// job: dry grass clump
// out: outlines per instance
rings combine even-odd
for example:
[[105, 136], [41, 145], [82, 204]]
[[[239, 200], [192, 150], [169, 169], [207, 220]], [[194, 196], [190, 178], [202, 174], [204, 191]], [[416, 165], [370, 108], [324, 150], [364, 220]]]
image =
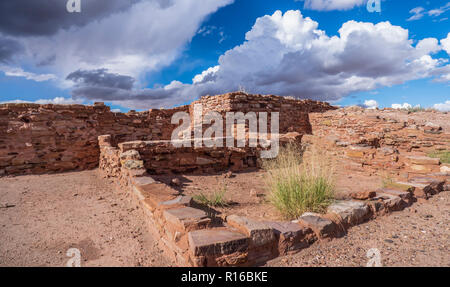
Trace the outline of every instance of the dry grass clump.
[[333, 202], [335, 195], [334, 165], [324, 151], [320, 151], [312, 147], [305, 155], [304, 149], [294, 143], [281, 148], [277, 158], [263, 161], [263, 167], [267, 172], [266, 182], [269, 192], [269, 199], [285, 219], [293, 219], [297, 218], [305, 212], [323, 212]]
[[210, 207], [224, 207], [228, 206], [228, 202], [225, 197], [227, 191], [227, 187], [225, 184], [222, 189], [206, 195], [203, 193], [198, 194], [193, 196], [193, 199], [197, 202], [203, 205]]

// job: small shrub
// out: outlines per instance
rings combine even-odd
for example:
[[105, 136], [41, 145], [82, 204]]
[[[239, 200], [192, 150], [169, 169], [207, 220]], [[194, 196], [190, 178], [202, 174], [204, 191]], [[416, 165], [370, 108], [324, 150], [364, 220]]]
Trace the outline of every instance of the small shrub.
[[443, 163], [450, 164], [450, 151], [435, 151], [430, 153], [429, 152], [428, 156], [434, 158], [439, 158], [442, 164]]
[[420, 106], [414, 106], [416, 107], [412, 107], [405, 109], [409, 112], [407, 113], [413, 113], [426, 111], [426, 109]]
[[316, 150], [311, 150], [311, 156], [304, 160], [304, 151], [301, 147], [291, 144], [281, 148], [277, 158], [263, 161], [263, 167], [267, 172], [266, 184], [269, 191], [269, 200], [281, 214], [285, 219], [295, 219], [305, 212], [323, 212], [334, 201], [334, 190], [333, 167], [329, 160], [324, 153], [320, 153]]
[[213, 194], [206, 195], [203, 193], [198, 194], [193, 196], [193, 199], [199, 203], [205, 205], [209, 207], [226, 207], [228, 204], [225, 198], [226, 190], [227, 192], [227, 188], [225, 185], [221, 190], [211, 193]]

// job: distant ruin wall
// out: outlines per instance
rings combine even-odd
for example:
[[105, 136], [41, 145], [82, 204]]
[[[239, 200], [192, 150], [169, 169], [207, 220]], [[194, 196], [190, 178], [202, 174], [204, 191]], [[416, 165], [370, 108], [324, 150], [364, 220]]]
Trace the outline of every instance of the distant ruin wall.
[[180, 110], [187, 110], [187, 106], [171, 110], [152, 110], [136, 113], [112, 113], [108, 107], [100, 103], [94, 106], [72, 105], [5, 104], [0, 105], [0, 175], [19, 174], [39, 174], [43, 173], [90, 169], [98, 166], [99, 157], [98, 136], [104, 134], [111, 134], [115, 143], [133, 140], [156, 140], [170, 138], [172, 128], [170, 121], [173, 113]]
[[[171, 119], [173, 114], [180, 111], [187, 112], [192, 111], [194, 103], [190, 105], [166, 110], [151, 110], [142, 112], [115, 113], [102, 103], [98, 103], [93, 106], [76, 105], [0, 104], [0, 175], [27, 174], [39, 174], [43, 173], [90, 169], [98, 166], [100, 151], [98, 145], [98, 136], [108, 134], [114, 146], [121, 142], [140, 140], [144, 141], [155, 140], [170, 140], [173, 129], [178, 125], [171, 125]], [[325, 103], [306, 100], [302, 101], [273, 96], [249, 95], [242, 93], [230, 93], [224, 95], [202, 98], [195, 103], [203, 103], [203, 114], [213, 109], [224, 115], [228, 111], [251, 112], [280, 112], [280, 134], [292, 131], [303, 133], [311, 133], [308, 112], [321, 112], [334, 108]]]
[[279, 112], [279, 133], [282, 134], [290, 132], [297, 132], [303, 134], [310, 134], [312, 130], [308, 114], [314, 112], [323, 112], [337, 108], [323, 102], [308, 100], [301, 100], [271, 95], [252, 95], [239, 92], [235, 92], [217, 96], [206, 96], [195, 102], [190, 105], [191, 116], [195, 104], [202, 104], [204, 115], [210, 111], [218, 111], [224, 118], [227, 112], [241, 112], [245, 114], [249, 112], [253, 112], [257, 113], [264, 112], [268, 112], [268, 125], [270, 130], [271, 117], [270, 116], [271, 112]]

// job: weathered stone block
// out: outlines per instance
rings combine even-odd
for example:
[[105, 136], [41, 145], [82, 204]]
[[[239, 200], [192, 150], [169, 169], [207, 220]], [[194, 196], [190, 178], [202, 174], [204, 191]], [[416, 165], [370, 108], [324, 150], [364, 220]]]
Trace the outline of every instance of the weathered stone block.
[[163, 202], [160, 202], [158, 205], [159, 208], [166, 209], [170, 209], [176, 207], [186, 206], [187, 207], [191, 205], [192, 201], [192, 197], [190, 196], [181, 196], [181, 195], [175, 198], [175, 199]]
[[208, 215], [202, 210], [189, 207], [184, 207], [182, 208], [165, 210], [163, 214], [165, 219], [168, 224], [173, 224], [176, 229], [182, 231], [187, 230], [191, 230], [200, 229], [206, 227], [212, 220], [206, 216]]
[[368, 206], [363, 202], [351, 201], [337, 201], [331, 205], [327, 208], [328, 213], [333, 213], [339, 215], [346, 224], [351, 225], [355, 225], [360, 223], [367, 219], [369, 215], [370, 210]]
[[123, 160], [141, 160], [141, 158], [139, 152], [135, 150], [129, 150], [120, 154], [120, 159]]
[[410, 171], [418, 173], [422, 173], [422, 174], [426, 173], [430, 173], [434, 171], [435, 167], [434, 165], [421, 165], [413, 164], [409, 167], [410, 169]]
[[252, 246], [261, 246], [270, 244], [275, 242], [275, 238], [274, 232], [271, 227], [264, 223], [260, 221], [253, 220], [248, 218], [235, 215], [231, 215], [227, 217], [227, 222], [230, 226], [234, 227], [250, 237]]
[[168, 186], [164, 184], [160, 183], [155, 183], [143, 186], [140, 189], [146, 199], [143, 201], [144, 205], [152, 211], [156, 209], [160, 204], [160, 203], [172, 200], [180, 194]]
[[317, 239], [312, 229], [299, 223], [289, 222], [264, 222], [273, 229], [276, 237], [278, 241], [278, 250], [280, 255], [284, 255], [290, 252], [299, 250], [308, 246]]
[[206, 230], [198, 230], [189, 232], [188, 235], [190, 252], [195, 256], [216, 256], [230, 254], [237, 252], [247, 252], [250, 240], [248, 237], [241, 233], [225, 229], [210, 229]]
[[419, 165], [439, 165], [440, 163], [440, 162], [439, 158], [433, 158], [422, 156], [408, 156], [407, 158], [412, 164]]
[[380, 193], [390, 194], [391, 195], [400, 197], [401, 199], [407, 203], [411, 203], [410, 202], [412, 198], [412, 194], [409, 192], [404, 191], [400, 190], [391, 189], [387, 188], [384, 188], [379, 190]]
[[337, 229], [337, 228], [336, 224], [332, 221], [328, 219], [322, 217], [318, 214], [310, 213], [306, 213], [301, 216], [297, 222], [309, 227], [314, 231], [319, 238], [324, 238], [331, 237], [336, 233]]
[[372, 198], [376, 196], [376, 192], [374, 191], [361, 191], [357, 192], [351, 192], [350, 195], [353, 199], [362, 200], [366, 200]]
[[143, 169], [144, 167], [144, 162], [141, 160], [122, 160], [121, 163], [123, 167], [130, 170]]
[[398, 196], [393, 195], [385, 193], [377, 192], [377, 196], [372, 199], [376, 201], [379, 200], [383, 205], [383, 210], [387, 212], [402, 210], [404, 207], [404, 203], [402, 199]]
[[441, 180], [436, 180], [432, 179], [426, 180], [427, 179], [422, 180], [416, 179], [416, 181], [415, 182], [413, 178], [410, 182], [405, 183], [403, 182], [398, 182], [401, 184], [409, 184], [409, 185], [414, 187], [413, 195], [417, 198], [422, 198], [427, 199], [432, 195], [436, 194], [442, 191], [445, 181]]
[[346, 153], [347, 156], [351, 158], [360, 158], [358, 159], [364, 158], [365, 153], [363, 151], [355, 150], [348, 150]]

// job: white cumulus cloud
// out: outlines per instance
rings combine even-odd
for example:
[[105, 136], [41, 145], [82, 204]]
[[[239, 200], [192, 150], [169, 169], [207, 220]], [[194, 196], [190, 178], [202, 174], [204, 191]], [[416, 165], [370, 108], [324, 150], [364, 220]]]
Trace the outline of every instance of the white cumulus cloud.
[[450, 55], [450, 33], [448, 33], [447, 37], [444, 39], [443, 39], [440, 41], [443, 49]]
[[[220, 8], [233, 2], [233, 0], [203, 0], [200, 6], [198, 0], [142, 0], [138, 1], [132, 1], [122, 9], [113, 10], [107, 17], [92, 18], [82, 25], [59, 29], [55, 34], [31, 37], [20, 35], [14, 38], [24, 49], [20, 63], [31, 63], [37, 67], [45, 63], [46, 69], [57, 75], [59, 79], [64, 80], [68, 74], [78, 70], [90, 70], [104, 68], [111, 72], [131, 76], [138, 79], [142, 79], [145, 73], [169, 65], [196, 34], [203, 21], [206, 17]], [[74, 17], [78, 16], [66, 13], [65, 17]]]
[[379, 106], [377, 101], [375, 100], [367, 100], [364, 102], [364, 106], [369, 109], [375, 109], [379, 107], [377, 106]]
[[38, 74], [30, 72], [25, 71], [21, 68], [5, 66], [0, 66], [0, 71], [2, 71], [6, 76], [13, 77], [22, 77], [28, 80], [30, 80], [38, 82], [41, 82], [58, 79], [57, 78], [54, 74]]
[[367, 0], [295, 0], [298, 1], [304, 1], [304, 8], [307, 9], [315, 10], [320, 11], [343, 10], [348, 10], [352, 9], [357, 6], [361, 6], [367, 2]]
[[394, 109], [411, 109], [412, 107], [413, 106], [408, 103], [404, 103], [402, 104], [392, 104], [391, 108], [392, 107]]
[[444, 103], [435, 104], [433, 107], [435, 109], [440, 111], [449, 112], [450, 110], [450, 100], [449, 100]]
[[238, 90], [242, 88], [251, 93], [271, 94], [330, 101], [335, 101], [352, 93], [373, 90], [381, 87], [397, 85], [412, 80], [433, 77], [441, 77], [448, 69], [443, 60], [434, 58], [430, 55], [440, 50], [437, 39], [429, 38], [419, 41], [417, 45], [411, 40], [407, 29], [384, 22], [378, 24], [350, 21], [343, 24], [337, 36], [329, 36], [322, 30], [318, 29], [319, 23], [303, 15], [297, 10], [284, 13], [277, 11], [272, 15], [268, 15], [258, 18], [251, 30], [247, 32], [243, 43], [225, 52], [219, 59], [219, 64], [195, 76], [192, 83], [179, 84], [170, 88], [146, 89], [131, 92], [115, 91], [98, 91], [90, 95], [87, 90], [80, 90], [77, 96], [108, 101], [121, 101], [135, 108], [159, 107], [180, 104], [207, 94], [211, 95]]

